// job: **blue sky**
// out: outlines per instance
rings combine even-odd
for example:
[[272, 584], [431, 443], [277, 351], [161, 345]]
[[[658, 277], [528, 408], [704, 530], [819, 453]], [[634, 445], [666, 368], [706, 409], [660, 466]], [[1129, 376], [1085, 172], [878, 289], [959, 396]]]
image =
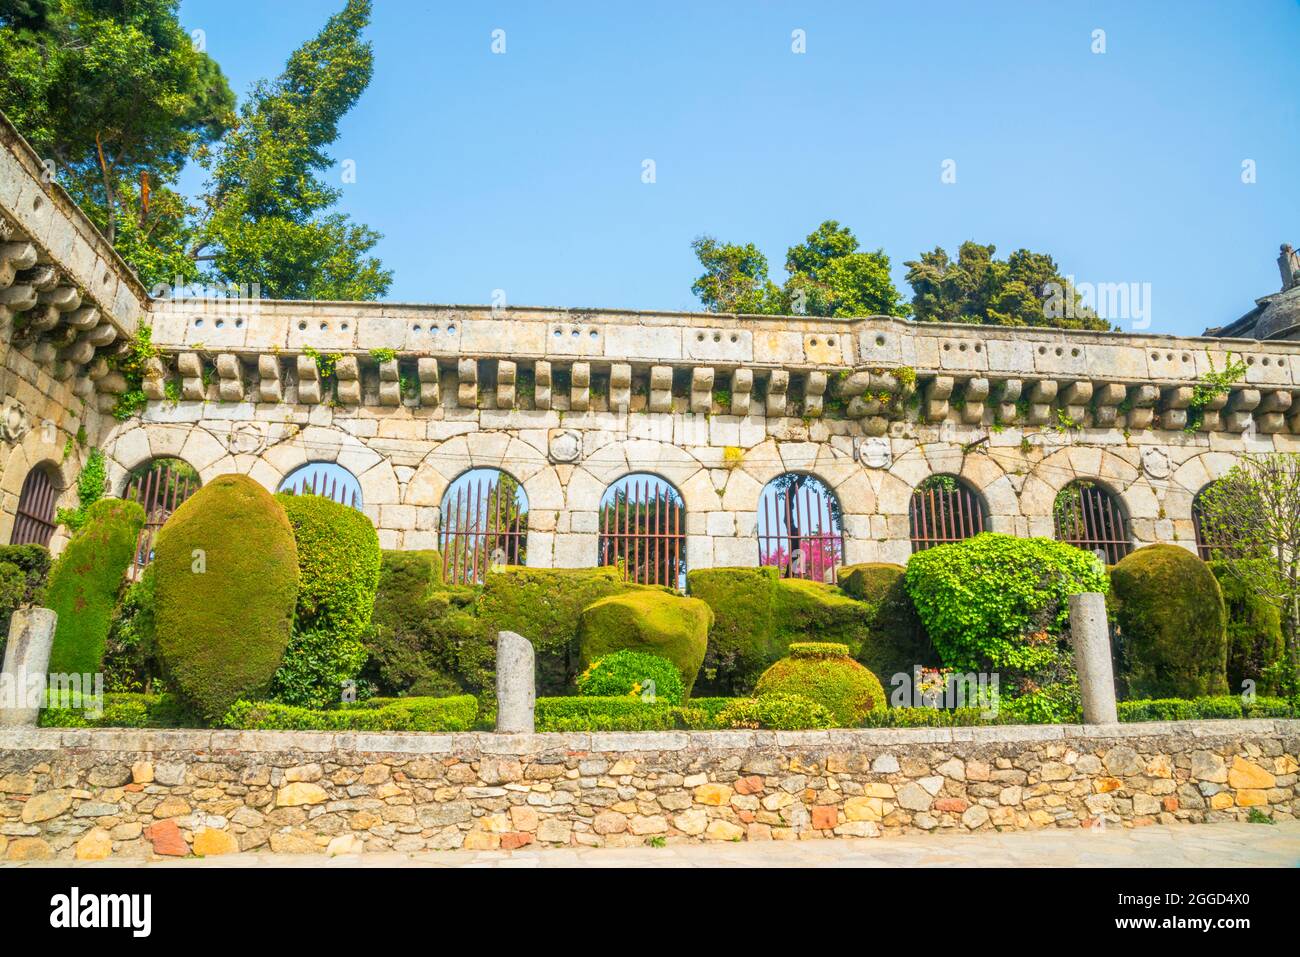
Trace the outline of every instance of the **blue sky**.
[[[688, 244], [701, 232], [761, 246], [779, 282], [786, 249], [829, 217], [851, 226], [866, 248], [884, 247], [906, 295], [903, 262], [939, 244], [952, 252], [966, 239], [1051, 253], [1079, 282], [1150, 283], [1150, 332], [1189, 334], [1233, 320], [1281, 284], [1275, 261], [1281, 241], [1300, 246], [1300, 2], [1285, 0], [1226, 3], [811, 3], [423, 3], [377, 0], [372, 29], [377, 71], [369, 90], [345, 121], [333, 155], [356, 161], [357, 181], [344, 187], [343, 209], [385, 234], [378, 253], [396, 273], [391, 300], [485, 304], [501, 288], [512, 305], [697, 310], [690, 286], [699, 271]], [[241, 96], [255, 79], [277, 74], [290, 50], [314, 33], [342, 0], [182, 0], [182, 22], [205, 33], [208, 47]], [[806, 54], [790, 51], [795, 29], [806, 31]], [[495, 29], [505, 30], [506, 54], [490, 51]], [[941, 163], [956, 163], [956, 183], [941, 183]], [[645, 159], [655, 162], [656, 183], [641, 182]], [[1256, 183], [1242, 183], [1245, 160], [1254, 160]], [[1105, 54], [1091, 52], [1097, 29], [1105, 30]]]

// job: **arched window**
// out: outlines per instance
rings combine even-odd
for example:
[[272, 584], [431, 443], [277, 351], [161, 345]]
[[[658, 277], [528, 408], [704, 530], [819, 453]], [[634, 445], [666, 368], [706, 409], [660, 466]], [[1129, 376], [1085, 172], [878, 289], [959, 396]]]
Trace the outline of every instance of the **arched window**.
[[919, 484], [914, 491], [909, 508], [910, 533], [913, 552], [920, 551], [938, 545], [959, 541], [983, 532], [987, 526], [983, 501], [977, 492], [957, 476], [940, 474], [930, 476]]
[[601, 565], [619, 565], [627, 580], [647, 584], [659, 584], [681, 590], [685, 588], [687, 564], [686, 559], [685, 507], [682, 497], [670, 483], [658, 476], [643, 473], [626, 476], [614, 482], [606, 490], [600, 502], [598, 560]]
[[1203, 495], [1216, 483], [1212, 482], [1200, 490], [1193, 499], [1192, 506], [1192, 515], [1195, 539], [1198, 556], [1203, 560], [1208, 561], [1213, 557], [1212, 553], [1221, 543], [1211, 542], [1206, 525], [1203, 504]]
[[1087, 480], [1076, 480], [1063, 488], [1057, 495], [1054, 506], [1054, 516], [1057, 539], [1080, 548], [1093, 552], [1108, 565], [1117, 563], [1132, 550], [1127, 520], [1120, 504], [1114, 495], [1098, 484]]
[[140, 503], [145, 513], [145, 523], [138, 538], [134, 562], [129, 576], [136, 578], [152, 560], [154, 539], [157, 533], [179, 506], [202, 485], [196, 470], [182, 459], [164, 457], [154, 459], [138, 467], [129, 474], [122, 498]]
[[328, 462], [309, 462], [295, 469], [281, 481], [277, 491], [295, 494], [313, 494], [328, 498], [338, 503], [360, 509], [362, 505], [361, 487], [355, 476], [342, 466]]
[[481, 584], [491, 566], [525, 564], [528, 524], [528, 504], [526, 494], [518, 481], [503, 471], [489, 468], [476, 468], [464, 473], [451, 483], [442, 499], [439, 536], [439, 547], [443, 557], [444, 579], [452, 584]]
[[757, 525], [760, 565], [778, 566], [783, 576], [830, 582], [834, 581], [837, 567], [843, 563], [844, 551], [841, 510], [837, 497], [821, 480], [809, 474], [791, 472], [780, 475], [766, 485], [759, 499]]
[[38, 464], [29, 471], [22, 486], [12, 531], [10, 545], [36, 544], [47, 547], [55, 529], [54, 518], [57, 493], [55, 488], [52, 468], [45, 464]]

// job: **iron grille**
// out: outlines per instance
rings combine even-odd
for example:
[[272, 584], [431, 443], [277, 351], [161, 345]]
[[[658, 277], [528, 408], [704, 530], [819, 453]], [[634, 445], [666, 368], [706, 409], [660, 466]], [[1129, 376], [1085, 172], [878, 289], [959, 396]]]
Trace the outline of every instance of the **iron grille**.
[[819, 581], [834, 581], [837, 567], [843, 563], [844, 547], [839, 504], [832, 493], [817, 479], [809, 475], [787, 474], [777, 478], [766, 487], [760, 500], [758, 520], [759, 565], [780, 567], [782, 577], [793, 577]]
[[45, 467], [38, 465], [29, 471], [22, 486], [11, 537], [11, 545], [35, 544], [48, 547], [55, 528], [54, 520], [56, 493], [51, 476]]
[[154, 464], [147, 471], [132, 477], [122, 498], [140, 503], [145, 513], [145, 523], [142, 527], [137, 540], [132, 567], [128, 576], [136, 580], [152, 560], [156, 534], [175, 511], [201, 484], [188, 464], [165, 461]]
[[499, 472], [488, 475], [470, 476], [457, 481], [442, 500], [439, 542], [444, 561], [444, 579], [451, 584], [482, 584], [489, 568], [498, 565], [523, 565], [526, 559], [527, 507], [517, 482], [512, 478]]
[[909, 520], [912, 549], [915, 553], [938, 545], [960, 541], [985, 531], [983, 506], [977, 494], [958, 480], [944, 476], [945, 481], [928, 481], [915, 488], [909, 508]]
[[1132, 550], [1127, 523], [1122, 511], [1112, 495], [1105, 490], [1091, 483], [1072, 483], [1058, 495], [1055, 506], [1056, 537], [1061, 541], [1098, 554], [1107, 565], [1116, 564]]
[[611, 490], [601, 508], [600, 520], [599, 561], [601, 565], [618, 565], [627, 580], [647, 584], [658, 584], [681, 590], [685, 588], [685, 508], [680, 496], [663, 480], [652, 477], [632, 479]]

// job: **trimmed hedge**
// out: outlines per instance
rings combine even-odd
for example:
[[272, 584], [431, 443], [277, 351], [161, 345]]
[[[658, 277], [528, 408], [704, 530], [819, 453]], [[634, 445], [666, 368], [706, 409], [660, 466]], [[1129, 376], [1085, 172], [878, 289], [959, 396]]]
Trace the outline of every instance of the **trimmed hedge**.
[[836, 720], [830, 709], [802, 695], [781, 693], [770, 693], [754, 698], [742, 698], [734, 699], [719, 711], [714, 721], [717, 727], [733, 729], [809, 730], [826, 729], [835, 726]]
[[2, 655], [13, 612], [19, 607], [43, 603], [52, 559], [47, 547], [35, 544], [0, 546], [0, 655]]
[[319, 495], [281, 493], [275, 496], [292, 526], [299, 566], [299, 583], [292, 637], [270, 687], [273, 698], [285, 704], [321, 708], [339, 701], [341, 682], [356, 679], [367, 659], [362, 637], [370, 622], [380, 573], [381, 557], [377, 533], [369, 519], [361, 511]]
[[839, 571], [839, 586], [848, 595], [867, 604], [870, 609], [866, 636], [855, 654], [856, 659], [888, 685], [897, 673], [912, 675], [915, 667], [934, 668], [940, 665], [940, 657], [923, 626], [905, 586], [905, 567], [890, 563], [867, 563], [842, 567]]
[[245, 730], [387, 731], [455, 732], [472, 730], [478, 714], [478, 702], [472, 695], [454, 697], [389, 699], [330, 709], [313, 709], [273, 702], [237, 701], [226, 713], [221, 722], [224, 727]]
[[635, 697], [546, 697], [536, 699], [535, 726], [538, 732], [589, 731], [654, 731], [684, 729], [702, 729], [709, 726], [709, 716], [701, 709], [661, 703], [648, 704]]
[[827, 708], [838, 727], [857, 727], [869, 712], [886, 708], [886, 697], [880, 682], [870, 671], [849, 656], [847, 646], [831, 643], [792, 643], [790, 647], [790, 656], [775, 663], [761, 676], [757, 684], [755, 695], [759, 700], [770, 695], [799, 696]]
[[655, 702], [675, 705], [683, 703], [684, 687], [676, 667], [671, 661], [658, 655], [626, 650], [620, 650], [604, 656], [592, 663], [577, 679], [578, 693], [583, 696], [607, 697], [620, 696], [643, 697], [652, 687]]
[[1130, 697], [1193, 697], [1223, 694], [1228, 690], [1226, 676], [1227, 646], [1226, 611], [1219, 582], [1203, 560], [1178, 545], [1158, 544], [1137, 549], [1113, 567], [1110, 577], [1114, 595], [1112, 604], [1120, 632], [1120, 672]]
[[176, 696], [167, 694], [105, 693], [102, 716], [90, 719], [82, 709], [48, 708], [49, 695], [47, 691], [47, 706], [41, 711], [38, 724], [42, 727], [71, 728], [95, 727], [106, 728], [173, 728], [185, 726], [187, 722], [185, 706]]
[[844, 643], [855, 653], [869, 636], [872, 609], [831, 585], [799, 579], [781, 579], [777, 568], [768, 566], [753, 568], [717, 568], [692, 571], [687, 575], [690, 594], [708, 604], [715, 614], [703, 669], [702, 688], [710, 693], [736, 694], [750, 692], [764, 670], [784, 655], [790, 643], [813, 639]]
[[88, 508], [83, 525], [50, 570], [45, 602], [58, 616], [49, 663], [50, 673], [96, 673], [101, 671], [107, 638], [118, 595], [126, 572], [132, 562], [139, 533], [145, 519], [143, 508], [137, 503], [118, 499], [101, 499]]
[[963, 672], [1008, 671], [1031, 674], [1055, 667], [1060, 651], [1056, 640], [1036, 640], [1035, 635], [1055, 638], [1068, 628], [1068, 596], [1076, 593], [1109, 590], [1104, 567], [1092, 553], [1046, 538], [1023, 538], [987, 532], [961, 541], [931, 548], [911, 555], [904, 582], [922, 623], [946, 665]]
[[139, 579], [124, 591], [113, 616], [107, 641], [104, 659], [105, 685], [108, 690], [122, 693], [149, 691], [152, 684], [162, 673], [154, 631], [155, 579], [155, 565], [149, 564]]
[[1175, 698], [1138, 700], [1119, 702], [1117, 708], [1120, 722], [1127, 722], [1255, 718], [1288, 718], [1300, 716], [1300, 701], [1274, 697], [1258, 697], [1248, 704], [1234, 694], [1183, 699]]
[[704, 658], [713, 614], [708, 605], [698, 599], [683, 597], [665, 590], [643, 589], [638, 591], [600, 599], [583, 609], [579, 623], [580, 660], [583, 667], [615, 651], [628, 650], [648, 653], [669, 660], [679, 671], [685, 697], [688, 699]]
[[502, 630], [513, 631], [527, 638], [533, 644], [537, 665], [538, 695], [569, 692], [581, 667], [578, 643], [579, 618], [584, 608], [601, 598], [636, 590], [658, 590], [626, 584], [619, 570], [612, 566], [589, 569], [541, 569], [519, 566], [508, 566], [498, 571], [489, 571], [477, 603], [483, 642], [480, 646], [482, 660], [476, 663], [476, 671], [484, 683], [491, 687], [495, 666], [495, 635]]
[[371, 624], [363, 638], [369, 658], [361, 674], [383, 694], [438, 696], [463, 693], [458, 676], [458, 648], [464, 643], [480, 642], [481, 627], [473, 614], [475, 589], [442, 586], [442, 559], [439, 551], [383, 551]]
[[207, 721], [219, 721], [237, 700], [258, 698], [268, 687], [281, 662], [289, 640], [299, 584], [299, 562], [291, 526], [283, 508], [256, 481], [241, 475], [222, 475], [198, 490], [177, 509], [155, 539], [155, 636], [171, 684]]
[[1226, 677], [1229, 692], [1242, 692], [1246, 681], [1255, 681], [1258, 694], [1273, 694], [1280, 690], [1276, 667], [1285, 660], [1285, 639], [1278, 605], [1252, 589], [1232, 572], [1227, 561], [1212, 561], [1207, 564], [1218, 581], [1225, 606], [1227, 638]]

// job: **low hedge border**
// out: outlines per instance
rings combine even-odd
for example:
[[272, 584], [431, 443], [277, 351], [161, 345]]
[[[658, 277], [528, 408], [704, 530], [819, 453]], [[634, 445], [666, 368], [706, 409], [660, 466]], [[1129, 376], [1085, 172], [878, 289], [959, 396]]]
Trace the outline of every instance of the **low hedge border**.
[[[377, 698], [338, 709], [319, 710], [265, 702], [238, 702], [226, 715], [221, 727], [239, 730], [372, 731], [416, 731], [445, 732], [492, 729], [485, 725], [473, 695], [440, 698]], [[746, 698], [704, 697], [693, 699], [686, 705], [646, 704], [633, 697], [563, 697], [537, 698], [536, 725], [537, 732], [715, 730], [730, 728], [721, 712]], [[1122, 723], [1225, 719], [1300, 718], [1300, 698], [1258, 697], [1248, 704], [1235, 696], [1209, 696], [1192, 699], [1146, 699], [1118, 703], [1118, 717]], [[177, 698], [168, 694], [107, 693], [101, 716], [90, 719], [81, 709], [43, 708], [38, 725], [50, 728], [186, 728], [186, 712]], [[865, 728], [956, 727], [1021, 724], [1002, 716], [985, 717], [979, 708], [936, 709], [904, 707], [871, 712], [861, 726]]]

